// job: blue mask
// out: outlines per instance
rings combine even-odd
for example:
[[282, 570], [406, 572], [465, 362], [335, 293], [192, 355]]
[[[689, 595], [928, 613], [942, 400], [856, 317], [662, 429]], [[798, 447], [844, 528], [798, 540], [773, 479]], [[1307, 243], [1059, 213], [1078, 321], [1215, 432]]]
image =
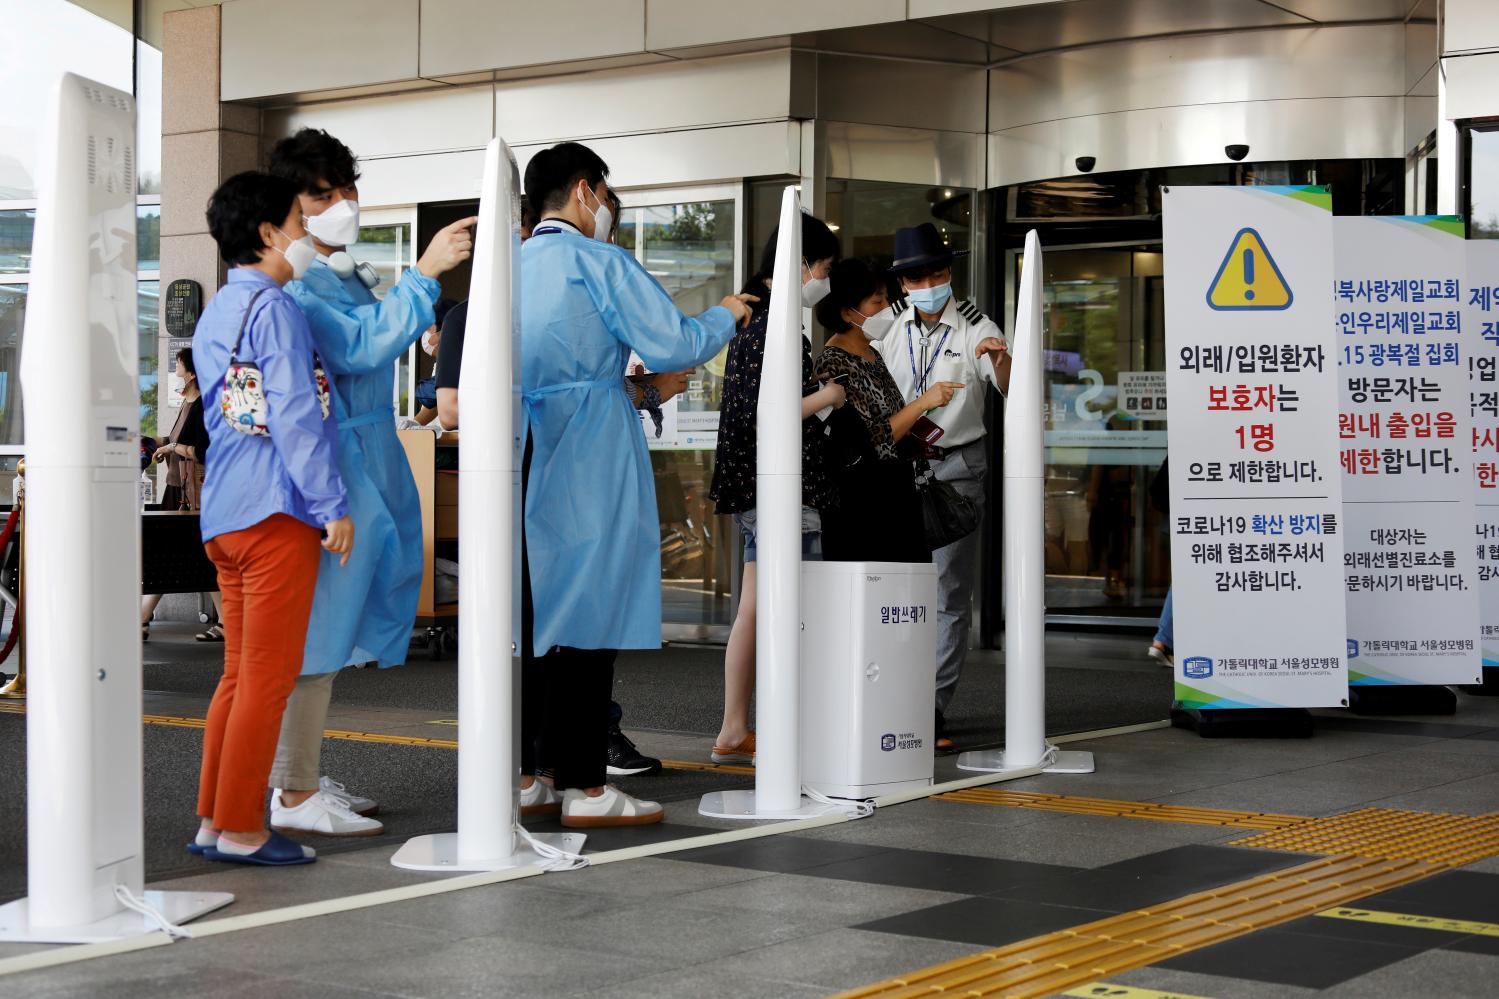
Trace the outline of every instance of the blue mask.
[[952, 292], [951, 281], [936, 286], [920, 289], [909, 289], [908, 294], [909, 300], [917, 309], [928, 314], [939, 314], [950, 298]]

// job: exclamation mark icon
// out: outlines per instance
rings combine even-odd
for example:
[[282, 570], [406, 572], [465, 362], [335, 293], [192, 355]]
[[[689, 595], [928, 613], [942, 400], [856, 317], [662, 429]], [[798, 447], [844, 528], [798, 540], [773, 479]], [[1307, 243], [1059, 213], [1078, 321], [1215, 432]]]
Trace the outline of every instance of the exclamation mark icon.
[[1252, 248], [1246, 247], [1242, 252], [1243, 283], [1246, 287], [1244, 293], [1245, 300], [1252, 302], [1255, 298], [1255, 293], [1252, 286], [1254, 282], [1254, 253]]

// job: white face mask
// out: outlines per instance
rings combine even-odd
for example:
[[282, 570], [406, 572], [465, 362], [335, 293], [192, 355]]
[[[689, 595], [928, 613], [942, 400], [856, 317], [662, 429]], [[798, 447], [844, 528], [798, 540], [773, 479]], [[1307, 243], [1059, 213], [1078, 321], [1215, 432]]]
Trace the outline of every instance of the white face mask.
[[336, 203], [317, 216], [305, 217], [305, 226], [308, 232], [320, 242], [327, 246], [344, 247], [358, 241], [360, 208], [358, 201], [346, 199]]
[[802, 302], [805, 307], [812, 308], [830, 293], [830, 279], [826, 277], [819, 278], [813, 277], [805, 281], [802, 286]]
[[883, 340], [893, 325], [894, 318], [888, 308], [879, 312], [872, 316], [865, 316], [860, 312], [863, 322], [860, 327], [862, 332], [869, 341], [876, 342]]
[[580, 192], [577, 199], [585, 212], [590, 212], [593, 218], [594, 228], [591, 238], [601, 242], [608, 242], [613, 226], [613, 213], [606, 203], [600, 202], [597, 209], [589, 210]]
[[293, 240], [278, 227], [276, 231], [289, 240], [289, 245], [284, 249], [276, 248], [285, 258], [292, 269], [293, 275], [293, 280], [299, 280], [317, 258], [317, 252], [311, 237], [305, 235], [299, 239]]
[[185, 393], [186, 387], [186, 380], [181, 378], [176, 378], [173, 382], [173, 387], [175, 392], [180, 395]]
[[429, 356], [437, 355], [439, 331], [435, 330], [430, 330], [426, 333], [424, 333], [421, 339], [421, 345], [424, 352]]

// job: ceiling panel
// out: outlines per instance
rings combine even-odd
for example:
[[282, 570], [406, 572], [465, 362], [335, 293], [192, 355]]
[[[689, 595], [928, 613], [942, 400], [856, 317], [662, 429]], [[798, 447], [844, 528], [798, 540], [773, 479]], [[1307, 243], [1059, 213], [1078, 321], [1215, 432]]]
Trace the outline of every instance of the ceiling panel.
[[1397, 20], [1405, 18], [1417, 4], [1417, 0], [1273, 0], [1273, 5], [1318, 21]]
[[900, 25], [866, 26], [798, 34], [793, 37], [793, 45], [818, 51], [865, 54], [978, 64], [985, 64], [995, 57], [986, 41], [919, 22], [908, 22]]
[[1104, 41], [1195, 31], [1306, 24], [1305, 18], [1256, 0], [1072, 0], [1072, 2], [994, 12], [989, 15], [990, 42], [1027, 53]]

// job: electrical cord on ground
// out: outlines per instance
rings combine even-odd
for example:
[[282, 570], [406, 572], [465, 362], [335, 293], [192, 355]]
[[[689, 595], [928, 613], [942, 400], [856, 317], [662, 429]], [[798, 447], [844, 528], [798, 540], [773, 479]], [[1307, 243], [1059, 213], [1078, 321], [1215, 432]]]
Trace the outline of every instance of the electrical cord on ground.
[[866, 818], [873, 815], [877, 806], [873, 800], [865, 799], [836, 799], [821, 793], [803, 784], [802, 793], [818, 803], [836, 806], [840, 808], [845, 816], [851, 820]]
[[153, 921], [174, 941], [191, 937], [193, 933], [183, 926], [173, 923], [162, 913], [143, 899], [134, 895], [125, 885], [117, 884], [113, 890], [118, 901], [127, 908]]
[[548, 844], [535, 837], [517, 822], [515, 828], [519, 838], [541, 858], [541, 869], [550, 873], [577, 870], [589, 866], [589, 860], [586, 856], [568, 851]]

